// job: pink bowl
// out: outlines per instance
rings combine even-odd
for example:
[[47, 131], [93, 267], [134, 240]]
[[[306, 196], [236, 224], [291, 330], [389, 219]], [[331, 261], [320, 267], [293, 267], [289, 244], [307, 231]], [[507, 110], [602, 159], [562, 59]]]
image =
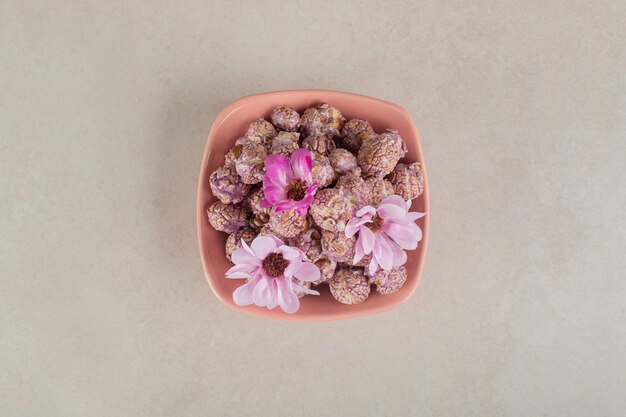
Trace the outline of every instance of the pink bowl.
[[[409, 151], [403, 160], [424, 162], [417, 130], [409, 114], [398, 105], [382, 100], [344, 92], [320, 90], [295, 90], [265, 93], [242, 98], [226, 106], [218, 115], [209, 133], [200, 172], [197, 203], [197, 227], [201, 259], [206, 276], [213, 291], [222, 302], [233, 309], [272, 319], [291, 321], [325, 321], [342, 319], [378, 313], [395, 307], [406, 301], [416, 288], [423, 265], [428, 235], [428, 215], [417, 221], [423, 231], [423, 238], [417, 250], [408, 252], [408, 278], [405, 285], [393, 295], [381, 295], [373, 290], [366, 301], [358, 305], [342, 305], [334, 299], [326, 286], [321, 286], [320, 296], [306, 296], [302, 298], [300, 310], [294, 314], [286, 314], [278, 307], [272, 310], [253, 306], [237, 307], [232, 298], [232, 293], [244, 280], [224, 279], [225, 272], [231, 265], [224, 252], [226, 234], [214, 230], [207, 221], [206, 210], [216, 199], [211, 192], [209, 184], [209, 175], [224, 162], [224, 156], [238, 137], [244, 134], [250, 122], [260, 117], [269, 119], [270, 110], [279, 105], [289, 105], [301, 112], [308, 107], [324, 102], [338, 108], [345, 117], [366, 119], [377, 132], [390, 128], [397, 129], [406, 142]], [[411, 211], [428, 212], [428, 189], [426, 180], [424, 193], [412, 203]]]

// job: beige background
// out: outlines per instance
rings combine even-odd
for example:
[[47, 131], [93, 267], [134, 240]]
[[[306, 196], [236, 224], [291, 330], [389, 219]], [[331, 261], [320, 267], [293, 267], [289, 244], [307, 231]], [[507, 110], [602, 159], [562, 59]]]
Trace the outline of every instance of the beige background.
[[[622, 1], [485, 1], [365, 2], [349, 5], [322, 1], [252, 2], [43, 1], [0, 0], [0, 416], [621, 416], [626, 412], [626, 223], [624, 213], [626, 201], [626, 7]], [[195, 189], [204, 142], [213, 119], [223, 106], [241, 96], [263, 91], [296, 88], [340, 89], [386, 99], [408, 108], [421, 131], [430, 179], [432, 228], [426, 266], [418, 291], [405, 306], [379, 316], [340, 322], [302, 325], [272, 322], [236, 313], [222, 306], [206, 284], [199, 260], [195, 231]]]

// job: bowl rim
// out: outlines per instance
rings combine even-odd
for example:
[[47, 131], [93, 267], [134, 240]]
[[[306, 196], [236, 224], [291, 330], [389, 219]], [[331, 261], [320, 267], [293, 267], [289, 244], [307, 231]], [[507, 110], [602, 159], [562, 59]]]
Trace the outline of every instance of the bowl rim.
[[[243, 312], [258, 317], [279, 321], [302, 322], [320, 322], [341, 320], [372, 315], [391, 310], [406, 302], [414, 293], [419, 283], [423, 270], [428, 244], [430, 218], [427, 168], [424, 159], [419, 133], [411, 115], [402, 107], [394, 103], [384, 100], [355, 93], [334, 90], [318, 89], [300, 89], [296, 90], [280, 90], [257, 93], [239, 98], [225, 106], [217, 115], [214, 120], [207, 136], [198, 178], [196, 201], [196, 229], [201, 262], [205, 277], [212, 291], [221, 302], [233, 310]], [[419, 161], [423, 168], [424, 174], [424, 191], [421, 195], [424, 211], [427, 215], [423, 217], [422, 229], [423, 237], [420, 243], [421, 251], [416, 254], [418, 263], [414, 283], [404, 297], [379, 306], [366, 309], [355, 309], [340, 315], [325, 314], [301, 316], [296, 313], [279, 315], [263, 314], [267, 309], [251, 309], [236, 305], [230, 299], [226, 300], [222, 294], [216, 289], [212, 281], [213, 279], [207, 268], [208, 260], [205, 255], [202, 231], [206, 218], [205, 213], [205, 202], [202, 198], [203, 180], [211, 154], [210, 145], [211, 136], [215, 134], [215, 128], [220, 125], [247, 102], [263, 96], [289, 96], [294, 94], [323, 95], [332, 95], [348, 97], [377, 102], [393, 109], [402, 115], [406, 120], [412, 135], [416, 138], [417, 152], [420, 156]]]

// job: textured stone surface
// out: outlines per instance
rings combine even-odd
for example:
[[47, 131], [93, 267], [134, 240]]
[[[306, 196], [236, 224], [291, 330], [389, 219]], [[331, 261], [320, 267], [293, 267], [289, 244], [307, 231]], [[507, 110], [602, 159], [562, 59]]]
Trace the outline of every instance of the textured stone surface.
[[[0, 8], [0, 416], [131, 416], [135, 417], [208, 416], [375, 416], [622, 417], [626, 408], [625, 223], [626, 87], [624, 81], [626, 4], [618, 1], [536, 1], [464, 2], [460, 1], [264, 2], [190, 0], [183, 2], [2, 0]], [[195, 212], [198, 172], [207, 134], [218, 112], [230, 101], [257, 92], [293, 88], [325, 88], [356, 92], [398, 103], [413, 116], [422, 138], [431, 202], [431, 232], [423, 275], [414, 296], [399, 308], [379, 315], [340, 322], [305, 324], [272, 322], [229, 310], [210, 292], [199, 261]]]

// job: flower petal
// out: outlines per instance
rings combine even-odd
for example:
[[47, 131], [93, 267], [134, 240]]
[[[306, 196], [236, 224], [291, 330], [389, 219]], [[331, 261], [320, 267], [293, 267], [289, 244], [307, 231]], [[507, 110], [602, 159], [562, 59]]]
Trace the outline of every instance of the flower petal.
[[295, 313], [299, 308], [300, 304], [298, 298], [294, 293], [291, 288], [291, 284], [288, 280], [284, 279], [277, 279], [277, 287], [278, 303], [283, 311], [289, 314]]
[[420, 236], [416, 236], [416, 230], [409, 226], [412, 224], [416, 226], [415, 223], [410, 223], [407, 226], [392, 222], [386, 222], [383, 226], [383, 231], [392, 239], [403, 249], [416, 249], [418, 241], [421, 236], [421, 230], [418, 231]]
[[252, 254], [250, 254], [247, 250], [243, 247], [235, 250], [232, 254], [231, 259], [234, 264], [242, 264], [260, 266], [261, 264], [261, 260]]
[[371, 260], [368, 267], [370, 275], [372, 275], [376, 272], [378, 268], [378, 264], [374, 256], [372, 256]]
[[362, 226], [359, 231], [359, 240], [361, 240], [365, 254], [371, 253], [374, 245], [375, 240], [375, 236], [373, 232], [369, 228]]
[[393, 256], [393, 266], [398, 267], [405, 264], [407, 261], [407, 253], [403, 250], [393, 241], [385, 234], [381, 234], [381, 236], [387, 243], [391, 249]]
[[290, 260], [295, 259], [301, 256], [301, 252], [299, 249], [295, 248], [286, 245], [282, 245], [278, 248], [277, 252], [282, 254], [284, 259]]
[[254, 303], [258, 306], [266, 306], [272, 301], [273, 297], [273, 278], [262, 278], [256, 286], [253, 293], [253, 299]]
[[298, 258], [292, 259], [289, 264], [285, 269], [283, 275], [288, 278], [291, 278], [300, 267], [302, 263], [302, 260], [299, 256]]
[[242, 237], [241, 242], [242, 246], [249, 254], [254, 255], [254, 253], [250, 247], [244, 239]]
[[359, 239], [355, 245], [355, 254], [353, 260], [353, 265], [358, 263], [365, 255], [362, 243]]
[[297, 209], [296, 207], [296, 211], [299, 215], [303, 216], [307, 214], [308, 208], [310, 206], [306, 205], [298, 205]]
[[279, 213], [290, 210], [298, 206], [298, 202], [291, 200], [284, 200], [275, 205], [275, 209], [276, 213]]
[[363, 207], [356, 212], [356, 217], [361, 217], [367, 214], [373, 215], [376, 214], [376, 209], [373, 207], [368, 205]]
[[379, 237], [375, 242], [373, 249], [373, 254], [376, 259], [378, 263], [383, 269], [387, 270], [391, 270], [393, 266], [393, 253], [387, 242], [383, 238]]
[[379, 205], [379, 208], [381, 205], [388, 204], [392, 204], [397, 206], [406, 210], [407, 208], [407, 204], [405, 200], [400, 196], [396, 194], [392, 195], [384, 198]]
[[314, 195], [319, 188], [319, 184], [317, 182], [313, 182], [311, 186], [307, 189], [306, 194], [307, 195]]
[[403, 218], [407, 213], [406, 208], [400, 207], [394, 204], [380, 204], [377, 209], [377, 214], [384, 219]]
[[409, 212], [407, 216], [412, 221], [414, 221], [425, 216], [426, 214], [427, 213], [417, 212]]
[[251, 265], [245, 264], [239, 264], [241, 265], [236, 265], [232, 267], [225, 273], [225, 277], [229, 279], [251, 278], [253, 274], [259, 267]]
[[302, 281], [317, 281], [320, 277], [320, 271], [318, 267], [314, 264], [310, 262], [302, 262], [300, 266], [293, 275]]
[[267, 206], [267, 204], [272, 205], [287, 199], [285, 190], [282, 186], [270, 183], [265, 180], [263, 186], [264, 198], [260, 204], [263, 208], [264, 205]]
[[251, 244], [251, 248], [257, 258], [261, 259], [265, 259], [269, 254], [275, 252], [277, 248], [276, 243], [272, 238], [265, 236], [259, 236], [254, 239]]
[[256, 286], [261, 279], [261, 277], [257, 276], [250, 281], [237, 288], [233, 293], [233, 299], [236, 305], [240, 306], [244, 306], [249, 305], [254, 303], [253, 298], [253, 294]]
[[306, 294], [313, 295], [319, 295], [319, 292], [315, 290], [312, 290], [310, 289], [295, 283], [292, 283], [292, 287], [294, 291], [298, 291], [302, 292]]
[[295, 178], [305, 181], [308, 183], [311, 182], [311, 170], [312, 162], [310, 153], [307, 149], [299, 148], [292, 153], [291, 158], [291, 167], [294, 174]]
[[291, 170], [289, 159], [282, 155], [277, 154], [273, 154], [266, 157], [264, 161], [265, 166], [266, 170], [266, 176], [273, 182], [284, 187], [288, 184]]
[[345, 230], [346, 237], [350, 238], [350, 237], [354, 236], [359, 229], [360, 226], [371, 221], [371, 217], [370, 215], [366, 215], [366, 216], [360, 218], [356, 217], [350, 220], [347, 224]]
[[283, 241], [278, 238], [273, 234], [268, 234], [263, 236], [270, 238], [275, 241], [276, 247], [280, 247], [280, 246], [284, 245]]
[[269, 309], [273, 309], [278, 305], [277, 286], [276, 280], [272, 280], [274, 281], [271, 283], [272, 289], [272, 299], [269, 304], [268, 302], [267, 308]]

